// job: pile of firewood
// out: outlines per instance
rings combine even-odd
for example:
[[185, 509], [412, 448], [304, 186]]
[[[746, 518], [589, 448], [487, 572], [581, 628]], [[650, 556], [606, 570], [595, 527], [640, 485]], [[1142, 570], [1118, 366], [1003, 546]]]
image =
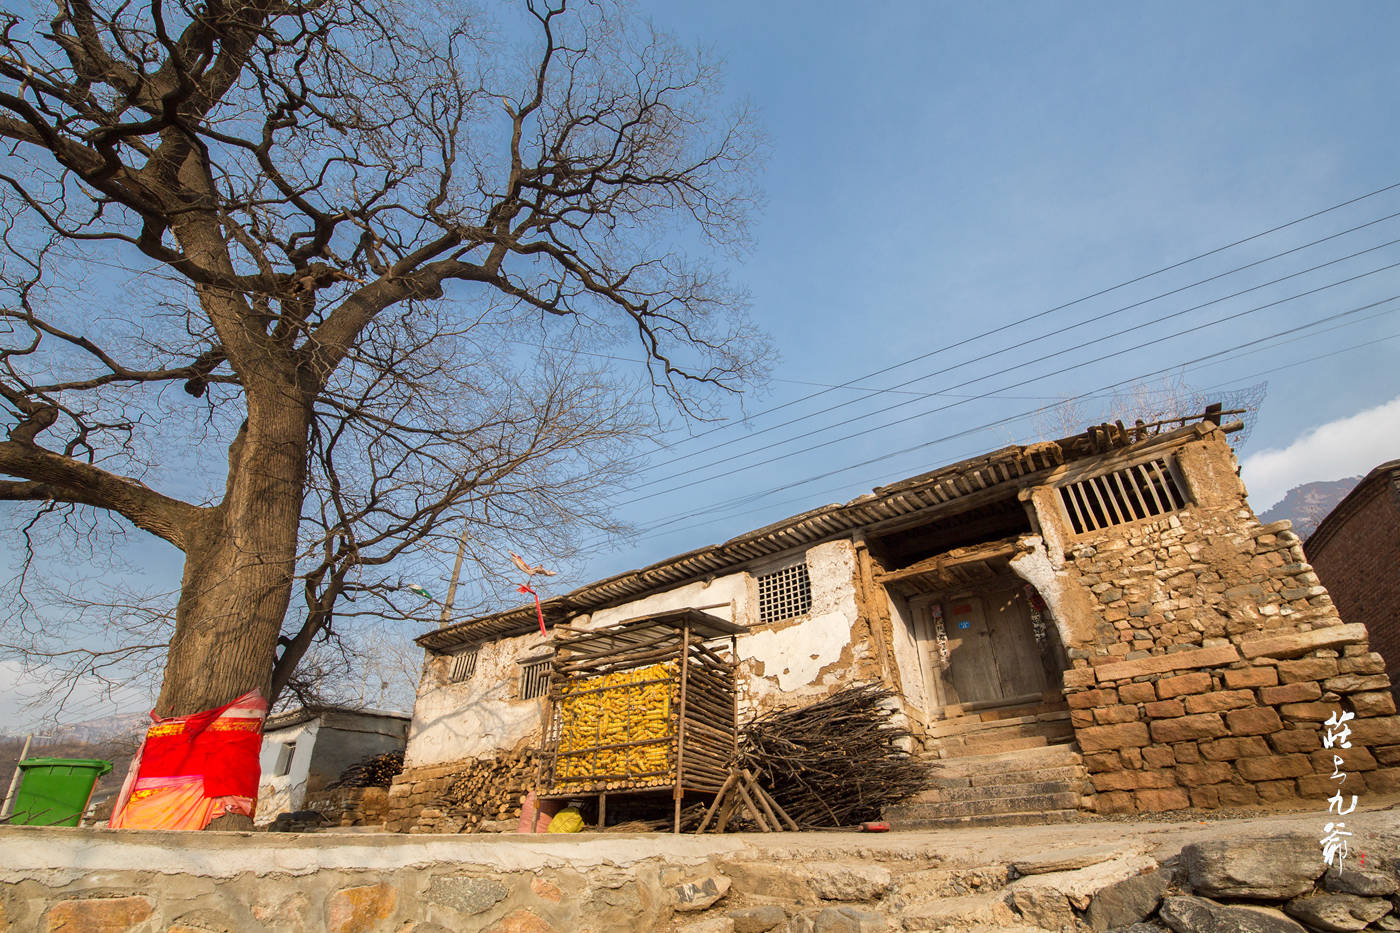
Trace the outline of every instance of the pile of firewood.
[[390, 787], [393, 778], [403, 770], [405, 755], [401, 752], [390, 752], [369, 757], [347, 767], [330, 787]]
[[928, 784], [928, 766], [901, 749], [911, 734], [891, 721], [897, 712], [889, 702], [896, 694], [884, 686], [868, 684], [848, 688], [807, 706], [782, 708], [757, 716], [740, 731], [740, 758], [796, 822], [804, 826], [849, 826], [880, 818], [883, 809], [924, 789]]
[[519, 818], [521, 798], [533, 788], [536, 765], [534, 750], [528, 749], [522, 751], [499, 753], [493, 758], [479, 759], [450, 784], [441, 797], [452, 813], [466, 819], [460, 832], [474, 832], [487, 822]]

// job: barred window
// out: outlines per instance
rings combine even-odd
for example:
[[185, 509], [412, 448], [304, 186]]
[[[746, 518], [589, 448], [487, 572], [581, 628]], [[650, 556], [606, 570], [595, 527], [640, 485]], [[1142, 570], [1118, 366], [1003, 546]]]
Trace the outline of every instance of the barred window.
[[552, 658], [548, 656], [519, 660], [519, 672], [517, 696], [523, 700], [545, 696], [548, 691]]
[[1075, 533], [1080, 534], [1163, 514], [1183, 508], [1187, 501], [1166, 459], [1160, 458], [1066, 485], [1059, 489], [1062, 502]]
[[479, 645], [456, 652], [451, 658], [448, 681], [452, 683], [464, 682], [472, 677], [476, 669], [479, 653]]
[[803, 561], [770, 573], [757, 576], [759, 603], [759, 622], [765, 623], [797, 617], [811, 611], [811, 589], [807, 565]]

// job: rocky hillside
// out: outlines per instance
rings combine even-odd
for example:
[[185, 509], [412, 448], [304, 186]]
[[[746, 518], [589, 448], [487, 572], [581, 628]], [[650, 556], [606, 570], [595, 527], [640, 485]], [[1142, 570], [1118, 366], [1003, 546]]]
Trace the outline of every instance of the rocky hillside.
[[1259, 515], [1261, 522], [1268, 523], [1284, 519], [1292, 520], [1294, 532], [1305, 540], [1323, 519], [1362, 480], [1361, 475], [1332, 481], [1321, 481], [1306, 483], [1292, 488], [1281, 501]]

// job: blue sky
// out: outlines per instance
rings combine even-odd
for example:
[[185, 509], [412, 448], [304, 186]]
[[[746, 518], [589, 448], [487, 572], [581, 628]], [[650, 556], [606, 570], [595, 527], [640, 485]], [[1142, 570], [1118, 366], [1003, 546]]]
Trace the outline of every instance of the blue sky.
[[[1046, 422], [1016, 414], [1161, 370], [1201, 390], [1222, 390], [1268, 380], [1268, 392], [1245, 454], [1262, 457], [1255, 506], [1261, 510], [1295, 482], [1352, 475], [1400, 452], [1400, 393], [1400, 299], [1400, 271], [1399, 219], [1400, 187], [984, 338], [979, 335], [1400, 181], [1400, 133], [1396, 132], [1400, 8], [1391, 3], [873, 3], [716, 3], [640, 3], [661, 28], [724, 59], [728, 97], [753, 103], [769, 143], [753, 249], [729, 271], [751, 294], [753, 315], [781, 351], [769, 385], [746, 403], [749, 413], [793, 403], [742, 424], [693, 426], [705, 435], [658, 454], [615, 503], [639, 533], [595, 546], [541, 589], [544, 596], [725, 538], [827, 502], [848, 500], [873, 486], [1036, 435]], [[1276, 455], [1305, 436], [1325, 439], [1328, 456]], [[146, 565], [177, 582], [178, 559], [155, 545]], [[1183, 369], [1192, 360], [1289, 330], [1281, 339]], [[834, 438], [916, 414], [904, 423], [831, 444]], [[927, 353], [927, 359], [860, 382], [864, 375]], [[859, 384], [801, 402], [804, 394], [854, 380]], [[1303, 245], [1363, 224], [1365, 228], [1304, 249]], [[514, 587], [502, 586], [501, 605], [514, 604]], [[1103, 322], [1050, 333], [1101, 314]], [[1120, 330], [1125, 333], [1085, 348], [1079, 344]], [[838, 411], [796, 420], [841, 402]]]
[[[772, 149], [764, 180], [769, 202], [739, 276], [752, 292], [754, 314], [774, 335], [783, 357], [762, 409], [808, 391], [786, 380], [839, 384], [1400, 181], [1393, 89], [1400, 71], [1390, 48], [1398, 11], [1387, 4], [998, 4], [878, 3], [860, 11], [834, 4], [708, 4], [702, 9], [655, 3], [644, 6], [661, 25], [724, 56], [731, 95], [756, 103]], [[669, 514], [693, 511], [929, 440], [1297, 327], [1292, 342], [1171, 374], [1199, 389], [1223, 389], [1268, 380], [1268, 394], [1246, 452], [1285, 447], [1300, 434], [1400, 395], [1392, 334], [1400, 331], [1393, 304], [1339, 318], [1334, 331], [1308, 325], [1400, 293], [1400, 274], [1382, 267], [1400, 260], [1400, 225], [1393, 219], [1190, 289], [1187, 285], [1400, 211], [1400, 192], [1391, 191], [1175, 270], [860, 384], [886, 387], [946, 369], [904, 390], [994, 393], [993, 398], [901, 407], [899, 418], [924, 408], [954, 406], [863, 437], [809, 451], [803, 449], [886, 419], [881, 410], [908, 397], [885, 394], [782, 431], [755, 434], [775, 422], [857, 396], [848, 388], [675, 448], [691, 457], [643, 476], [691, 473], [620, 497], [625, 512], [647, 530]], [[571, 583], [645, 563], [1036, 433], [1038, 423], [1027, 418], [757, 499], [723, 521], [715, 511], [595, 558]], [[808, 431], [810, 438], [705, 469], [714, 460]], [[1147, 303], [1056, 337], [1045, 332], [1139, 302]], [[713, 473], [716, 479], [650, 499], [636, 499]], [[1359, 344], [1367, 346], [1289, 368], [1280, 365]], [[1130, 332], [1082, 351], [1075, 344], [1122, 329]], [[1028, 338], [1028, 346], [979, 361], [975, 358]], [[824, 426], [860, 414], [867, 420], [831, 431]], [[713, 451], [748, 430], [753, 440]], [[1031, 377], [1084, 362], [1053, 379]]]

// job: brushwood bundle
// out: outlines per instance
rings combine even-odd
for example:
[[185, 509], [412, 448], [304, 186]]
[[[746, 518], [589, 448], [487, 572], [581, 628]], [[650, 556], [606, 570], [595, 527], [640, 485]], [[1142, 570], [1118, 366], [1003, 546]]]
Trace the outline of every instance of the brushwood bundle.
[[866, 684], [850, 687], [807, 706], [780, 708], [757, 716], [740, 731], [740, 756], [743, 764], [760, 775], [762, 783], [797, 822], [805, 826], [848, 826], [880, 818], [882, 810], [923, 790], [929, 782], [927, 765], [901, 748], [911, 736], [908, 730], [895, 723], [894, 691], [880, 685]]

